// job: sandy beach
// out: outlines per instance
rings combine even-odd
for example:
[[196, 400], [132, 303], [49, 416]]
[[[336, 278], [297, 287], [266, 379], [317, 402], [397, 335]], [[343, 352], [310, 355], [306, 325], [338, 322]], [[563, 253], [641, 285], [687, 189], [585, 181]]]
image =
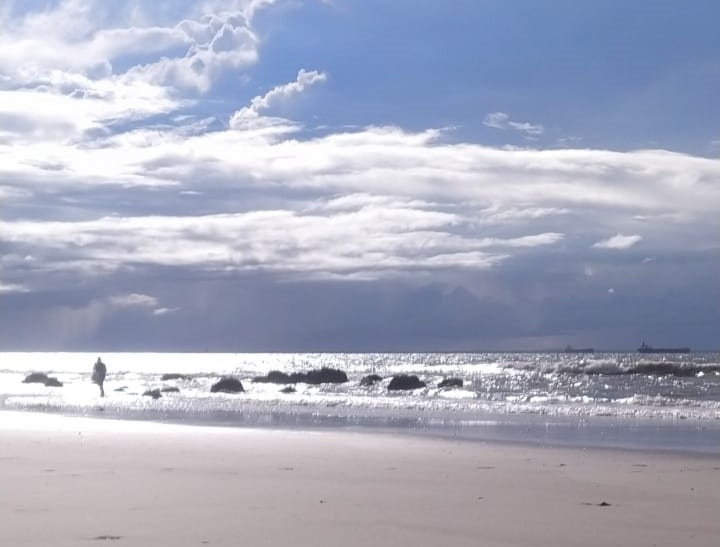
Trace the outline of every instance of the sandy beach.
[[594, 449], [590, 450], [451, 441], [367, 433], [313, 432], [183, 426], [75, 418], [0, 411], [0, 546], [69, 546], [107, 544], [133, 546], [237, 545], [354, 546], [376, 545], [451, 546], [714, 546], [720, 536], [720, 457]]

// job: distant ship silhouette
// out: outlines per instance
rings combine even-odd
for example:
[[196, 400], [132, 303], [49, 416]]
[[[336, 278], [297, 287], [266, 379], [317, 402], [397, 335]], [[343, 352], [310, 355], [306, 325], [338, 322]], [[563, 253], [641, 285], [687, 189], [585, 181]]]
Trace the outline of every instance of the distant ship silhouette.
[[641, 345], [637, 351], [640, 353], [690, 353], [691, 349], [688, 347], [664, 347], [666, 348], [660, 347], [656, 348], [648, 345], [643, 341]]

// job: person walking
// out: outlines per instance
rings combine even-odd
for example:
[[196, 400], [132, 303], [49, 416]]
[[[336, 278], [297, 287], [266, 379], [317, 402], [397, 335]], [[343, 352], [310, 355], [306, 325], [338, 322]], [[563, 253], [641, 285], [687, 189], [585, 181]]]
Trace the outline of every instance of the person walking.
[[99, 356], [93, 367], [92, 378], [91, 376], [92, 382], [98, 385], [100, 389], [100, 396], [104, 398], [104, 389], [103, 385], [106, 375], [107, 371], [106, 366], [102, 361]]

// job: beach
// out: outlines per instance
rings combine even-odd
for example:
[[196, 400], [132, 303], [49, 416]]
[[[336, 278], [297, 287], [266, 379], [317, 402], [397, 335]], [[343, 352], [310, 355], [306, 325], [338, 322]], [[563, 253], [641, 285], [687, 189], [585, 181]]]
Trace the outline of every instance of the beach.
[[183, 426], [149, 422], [78, 418], [36, 413], [0, 412], [0, 520], [0, 546], [66, 546], [104, 544], [135, 546], [228, 545], [364, 546], [369, 545], [457, 546], [580, 545], [715, 546], [720, 535], [720, 457], [607, 449], [566, 448], [425, 438], [376, 432], [312, 431]]

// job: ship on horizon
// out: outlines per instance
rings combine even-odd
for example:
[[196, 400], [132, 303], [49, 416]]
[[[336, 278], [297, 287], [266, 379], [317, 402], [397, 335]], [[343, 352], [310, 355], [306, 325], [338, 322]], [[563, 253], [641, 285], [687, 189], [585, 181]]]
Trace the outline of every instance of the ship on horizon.
[[664, 348], [660, 347], [656, 348], [651, 346], [647, 344], [643, 341], [641, 345], [637, 351], [640, 353], [690, 353], [691, 349], [688, 347], [666, 347]]

